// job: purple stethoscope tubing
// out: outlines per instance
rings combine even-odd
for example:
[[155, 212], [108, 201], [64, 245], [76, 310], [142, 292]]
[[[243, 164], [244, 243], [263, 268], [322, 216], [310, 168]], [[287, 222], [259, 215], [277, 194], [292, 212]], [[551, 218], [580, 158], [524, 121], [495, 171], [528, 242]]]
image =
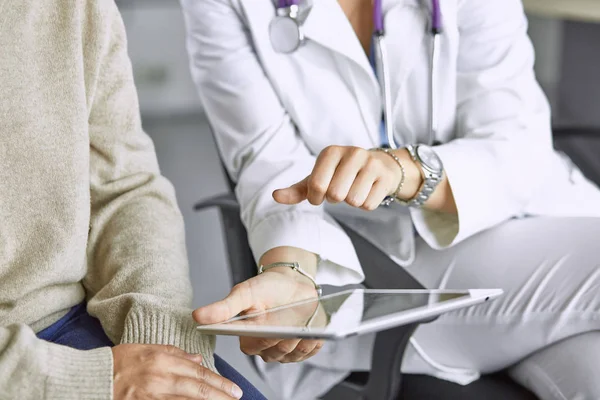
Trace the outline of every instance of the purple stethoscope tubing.
[[441, 10], [439, 0], [432, 0], [432, 18], [431, 25], [432, 33], [436, 35], [442, 33], [443, 29], [443, 23]]

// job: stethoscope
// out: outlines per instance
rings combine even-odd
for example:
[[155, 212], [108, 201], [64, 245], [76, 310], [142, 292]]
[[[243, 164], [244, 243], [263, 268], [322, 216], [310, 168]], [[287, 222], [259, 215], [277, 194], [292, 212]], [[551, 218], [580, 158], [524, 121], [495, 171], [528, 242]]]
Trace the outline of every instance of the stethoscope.
[[[304, 44], [306, 39], [304, 34], [303, 25], [310, 12], [311, 6], [307, 0], [277, 0], [277, 12], [269, 27], [269, 32], [272, 45], [276, 52], [287, 54], [296, 51]], [[393, 149], [397, 148], [393, 130], [393, 112], [392, 107], [389, 64], [385, 44], [384, 19], [382, 5], [382, 0], [374, 0], [374, 38], [373, 42], [375, 59], [375, 70], [381, 91], [383, 108], [382, 115], [387, 143]], [[438, 79], [437, 72], [439, 64], [440, 48], [440, 35], [443, 30], [443, 23], [439, 0], [431, 0], [432, 5], [430, 31], [432, 37], [431, 44], [429, 108], [429, 126], [428, 145], [433, 144], [435, 134], [438, 130], [439, 116], [438, 105], [435, 100], [438, 92]]]

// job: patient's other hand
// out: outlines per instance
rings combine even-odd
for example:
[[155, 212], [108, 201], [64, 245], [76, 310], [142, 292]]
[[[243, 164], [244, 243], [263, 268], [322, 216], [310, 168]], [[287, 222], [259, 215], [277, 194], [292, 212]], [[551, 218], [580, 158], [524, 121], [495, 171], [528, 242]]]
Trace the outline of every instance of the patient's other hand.
[[124, 344], [113, 347], [114, 377], [113, 391], [115, 400], [177, 399], [204, 400], [234, 400], [242, 397], [241, 389], [228, 380], [214, 373], [201, 365], [202, 360], [200, 355], [191, 355], [173, 346], [130, 344]]

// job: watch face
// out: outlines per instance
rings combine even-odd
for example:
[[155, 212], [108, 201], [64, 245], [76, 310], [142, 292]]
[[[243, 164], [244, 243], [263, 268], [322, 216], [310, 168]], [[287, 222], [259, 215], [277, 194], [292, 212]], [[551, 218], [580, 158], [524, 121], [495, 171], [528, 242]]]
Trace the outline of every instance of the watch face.
[[418, 146], [416, 150], [417, 150], [417, 155], [420, 160], [424, 166], [433, 171], [441, 173], [443, 169], [443, 166], [441, 160], [432, 148], [425, 146]]

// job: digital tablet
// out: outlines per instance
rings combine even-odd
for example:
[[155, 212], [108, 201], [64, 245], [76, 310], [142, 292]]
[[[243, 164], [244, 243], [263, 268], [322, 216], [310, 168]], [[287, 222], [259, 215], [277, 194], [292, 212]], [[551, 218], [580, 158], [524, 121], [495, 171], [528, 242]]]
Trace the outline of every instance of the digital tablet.
[[385, 330], [399, 326], [430, 319], [451, 311], [479, 304], [498, 297], [503, 293], [501, 289], [451, 290], [387, 290], [354, 289], [295, 303], [271, 309], [263, 312], [239, 316], [223, 323], [199, 326], [197, 329], [204, 333], [211, 334], [272, 338], [295, 338], [339, 340], [352, 336]]

